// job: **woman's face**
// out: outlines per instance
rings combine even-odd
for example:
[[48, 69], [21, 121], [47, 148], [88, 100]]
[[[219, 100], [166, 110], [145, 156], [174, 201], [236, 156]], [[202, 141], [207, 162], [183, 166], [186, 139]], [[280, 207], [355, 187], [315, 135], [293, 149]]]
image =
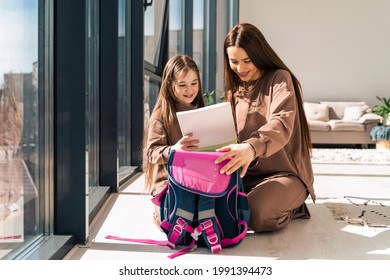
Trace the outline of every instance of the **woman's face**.
[[193, 102], [199, 91], [199, 82], [198, 77], [196, 72], [192, 70], [189, 70], [185, 75], [183, 72], [183, 74], [179, 76], [175, 82], [173, 87], [173, 91], [175, 96], [179, 101], [180, 102], [184, 104], [189, 104]]
[[251, 81], [258, 79], [261, 75], [260, 71], [253, 63], [243, 48], [235, 47], [227, 47], [227, 53], [229, 60], [229, 64], [232, 70], [238, 75], [241, 80], [246, 82]]

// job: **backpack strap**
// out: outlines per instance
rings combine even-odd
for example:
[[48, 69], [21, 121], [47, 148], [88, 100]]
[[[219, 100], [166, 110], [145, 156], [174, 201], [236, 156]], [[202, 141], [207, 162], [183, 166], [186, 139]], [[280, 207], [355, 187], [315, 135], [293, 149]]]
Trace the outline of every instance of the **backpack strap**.
[[199, 225], [194, 229], [194, 233], [191, 235], [194, 240], [198, 240], [199, 235], [202, 235], [204, 240], [206, 244], [214, 254], [222, 250], [221, 241], [221, 232], [219, 228], [215, 213], [215, 198], [203, 196], [199, 196], [198, 209], [199, 210], [198, 215]]
[[176, 196], [174, 200], [176, 204], [172, 212], [167, 219], [163, 220], [161, 224], [161, 228], [167, 233], [168, 242], [168, 246], [173, 249], [181, 242], [187, 233], [192, 234], [194, 231], [193, 227], [191, 226], [193, 221], [195, 208], [195, 195], [184, 190], [180, 188], [170, 189], [175, 192], [173, 195]]
[[239, 230], [240, 234], [233, 238], [226, 238], [221, 240], [221, 243], [222, 247], [226, 247], [237, 244], [244, 238], [247, 233], [248, 227], [247, 222], [244, 220], [240, 220], [238, 223]]

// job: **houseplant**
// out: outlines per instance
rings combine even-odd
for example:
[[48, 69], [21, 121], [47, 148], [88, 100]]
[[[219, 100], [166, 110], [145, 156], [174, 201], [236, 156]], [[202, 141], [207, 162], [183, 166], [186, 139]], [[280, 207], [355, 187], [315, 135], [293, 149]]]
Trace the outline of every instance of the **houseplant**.
[[224, 96], [224, 94], [220, 91], [216, 89], [212, 91], [205, 91], [203, 94], [205, 102], [206, 107], [207, 106], [211, 105], [216, 104], [217, 101], [216, 100], [215, 101], [216, 97], [217, 92], [220, 96], [219, 97], [220, 100], [223, 100]]
[[390, 98], [380, 97], [376, 97], [382, 104], [380, 105], [375, 105], [373, 109], [373, 112], [379, 115], [383, 118], [383, 123], [384, 124], [373, 127], [371, 131], [370, 132], [371, 139], [376, 142], [376, 147], [379, 149], [390, 149]]
[[379, 105], [375, 105], [373, 109], [373, 112], [379, 115], [383, 118], [383, 123], [386, 124], [390, 124], [390, 96], [389, 98], [376, 96], [376, 98], [383, 104]]

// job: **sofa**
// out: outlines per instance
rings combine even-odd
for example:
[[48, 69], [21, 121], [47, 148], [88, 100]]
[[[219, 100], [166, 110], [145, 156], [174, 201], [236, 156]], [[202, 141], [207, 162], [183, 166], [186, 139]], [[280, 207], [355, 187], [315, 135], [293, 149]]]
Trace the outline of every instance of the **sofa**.
[[364, 102], [325, 101], [315, 103], [313, 102], [304, 102], [304, 108], [311, 135], [311, 139], [314, 146], [317, 144], [334, 144], [343, 145], [347, 144], [368, 146], [375, 143], [370, 136], [370, 132], [373, 127], [383, 122], [383, 118], [372, 112], [371, 108]]

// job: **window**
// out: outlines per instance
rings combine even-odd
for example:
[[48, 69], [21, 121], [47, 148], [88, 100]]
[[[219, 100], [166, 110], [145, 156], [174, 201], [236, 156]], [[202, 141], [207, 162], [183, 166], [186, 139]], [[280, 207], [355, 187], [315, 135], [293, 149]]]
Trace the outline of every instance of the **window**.
[[171, 0], [169, 3], [170, 7], [169, 8], [169, 57], [173, 57], [175, 55], [183, 52], [183, 43], [182, 41], [183, 37], [182, 32], [183, 34], [182, 23], [183, 17], [182, 13], [183, 9], [182, 0]]
[[118, 148], [119, 170], [119, 180], [125, 180], [134, 170], [131, 161], [132, 152], [131, 143], [131, 130], [132, 126], [131, 121], [131, 80], [131, 65], [132, 61], [131, 50], [131, 34], [130, 30], [131, 26], [131, 22], [130, 18], [131, 12], [131, 6], [129, 1], [119, 0], [118, 5], [118, 84], [118, 113], [117, 117], [118, 121]]
[[52, 110], [50, 77], [52, 64], [51, 57], [50, 18], [52, 14], [49, 8], [50, 1], [30, 1], [14, 0], [14, 1], [0, 1], [0, 33], [2, 37], [0, 44], [0, 106], [0, 259], [13, 259], [42, 235], [51, 231], [50, 195], [52, 180], [50, 172], [52, 165], [50, 158], [52, 146], [51, 128]]
[[144, 87], [144, 126], [146, 126], [150, 115], [156, 102], [158, 93], [160, 88], [163, 65], [162, 66], [165, 56], [164, 49], [166, 40], [162, 39], [167, 37], [165, 32], [166, 25], [163, 23], [167, 22], [167, 10], [166, 1], [160, 1], [152, 1], [150, 5], [145, 5], [144, 20], [144, 56], [145, 64]]
[[95, 121], [99, 119], [99, 47], [99, 2], [92, 0], [88, 0], [87, 3], [87, 47], [86, 76], [87, 81], [86, 98], [86, 147], [87, 159], [86, 163], [87, 179], [89, 189], [89, 193], [93, 192], [95, 187], [99, 186], [99, 123]]
[[194, 1], [193, 6], [194, 4], [193, 11], [193, 40], [192, 38], [193, 46], [193, 58], [194, 60], [197, 64], [200, 71], [200, 76], [202, 77], [203, 66], [204, 40], [204, 29], [203, 25], [204, 19], [204, 1]]
[[152, 1], [150, 5], [145, 5], [144, 20], [144, 60], [154, 66], [158, 66], [161, 58], [162, 52], [161, 54], [162, 35], [164, 15], [165, 5], [165, 1], [159, 0], [161, 1]]

